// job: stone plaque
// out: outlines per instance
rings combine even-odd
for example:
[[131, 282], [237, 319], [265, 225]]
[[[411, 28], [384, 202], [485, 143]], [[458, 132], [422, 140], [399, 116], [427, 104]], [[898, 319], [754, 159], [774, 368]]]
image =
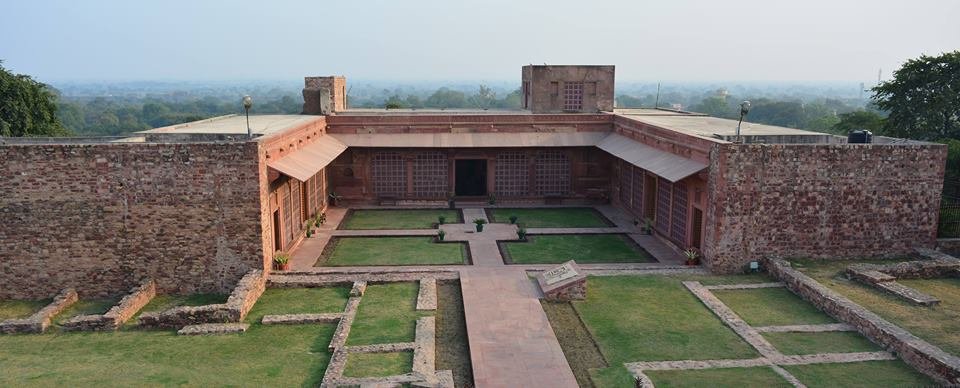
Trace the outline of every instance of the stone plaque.
[[545, 299], [553, 301], [566, 301], [578, 299], [584, 299], [586, 295], [586, 276], [580, 269], [575, 262], [571, 260], [557, 267], [545, 271], [537, 275], [537, 280], [540, 287], [544, 294]]

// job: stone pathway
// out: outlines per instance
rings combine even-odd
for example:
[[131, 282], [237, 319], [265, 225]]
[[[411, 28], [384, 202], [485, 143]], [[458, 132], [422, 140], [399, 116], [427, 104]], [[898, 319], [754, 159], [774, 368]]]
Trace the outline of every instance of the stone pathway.
[[794, 387], [803, 388], [805, 384], [780, 366], [832, 363], [845, 363], [896, 359], [895, 355], [887, 351], [844, 353], [826, 353], [803, 355], [784, 355], [765, 339], [760, 332], [807, 332], [852, 331], [852, 327], [843, 323], [814, 325], [796, 325], [753, 327], [748, 324], [714, 295], [710, 290], [749, 289], [783, 287], [784, 283], [763, 283], [705, 286], [695, 281], [687, 281], [682, 283], [709, 309], [725, 324], [761, 354], [760, 358], [744, 359], [692, 360], [642, 362], [626, 363], [625, 367], [641, 382], [640, 386], [646, 388], [654, 388], [654, 383], [643, 371], [670, 370], [688, 370], [726, 368], [769, 367]]

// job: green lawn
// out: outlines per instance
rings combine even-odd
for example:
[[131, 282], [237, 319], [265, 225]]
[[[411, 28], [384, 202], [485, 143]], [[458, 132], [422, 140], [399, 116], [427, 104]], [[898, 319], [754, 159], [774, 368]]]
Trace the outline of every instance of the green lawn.
[[831, 318], [783, 287], [769, 288], [734, 290], [713, 290], [714, 295], [741, 317], [744, 321], [753, 326], [769, 326], [790, 325], [835, 323], [836, 321]]
[[342, 287], [334, 288], [293, 288], [267, 289], [256, 304], [260, 307], [257, 312], [263, 315], [319, 313], [338, 313], [344, 310], [349, 294], [349, 289]]
[[[264, 314], [282, 311], [296, 311], [307, 303], [286, 290], [267, 290], [245, 320], [251, 323], [250, 329], [244, 334], [219, 336], [178, 336], [172, 331], [144, 331], [127, 327], [118, 332], [100, 333], [61, 333], [55, 330], [43, 335], [0, 335], [0, 364], [4, 367], [0, 377], [0, 386], [164, 386], [175, 385], [198, 386], [315, 386], [319, 384], [329, 358], [327, 347], [337, 325], [329, 324], [260, 326], [259, 321]], [[319, 292], [314, 296], [343, 295], [349, 290], [340, 288]], [[100, 310], [90, 303], [74, 312]], [[153, 305], [163, 309], [166, 302], [161, 300]], [[315, 300], [319, 307], [330, 302]], [[203, 295], [189, 300], [211, 298]]]
[[373, 377], [401, 375], [412, 371], [413, 351], [404, 351], [406, 352], [386, 353], [353, 353], [348, 355], [346, 365], [342, 374], [347, 377]]
[[108, 298], [106, 299], [82, 299], [73, 304], [65, 309], [53, 319], [55, 323], [60, 324], [76, 316], [82, 315], [101, 314], [105, 313], [119, 301], [119, 298]]
[[416, 301], [419, 290], [419, 284], [414, 282], [408, 283], [393, 283], [372, 285], [368, 286], [359, 306], [358, 312], [347, 340], [348, 345], [361, 345], [404, 342], [411, 342], [415, 340], [415, 333], [416, 321], [419, 317], [433, 315], [428, 312], [416, 312]]
[[681, 370], [649, 371], [645, 372], [657, 387], [711, 387], [716, 388], [727, 387], [731, 388], [750, 387], [793, 387], [769, 367], [752, 367], [750, 368], [732, 368], [697, 370]]
[[433, 237], [416, 236], [414, 237], [339, 237], [331, 240], [329, 244], [334, 244], [327, 259], [322, 258], [318, 261], [317, 266], [365, 266], [388, 265], [422, 265], [465, 264], [466, 246], [461, 243], [433, 243]]
[[0, 322], [9, 319], [27, 318], [38, 311], [51, 302], [52, 299], [46, 299], [44, 300], [32, 300], [28, 301], [20, 300], [0, 300]]
[[858, 282], [845, 279], [841, 274], [849, 265], [862, 262], [869, 263], [888, 264], [904, 260], [882, 260], [828, 261], [796, 260], [793, 266], [826, 286], [895, 324], [954, 355], [960, 355], [960, 316], [960, 279], [901, 280], [900, 283], [941, 299], [941, 303], [937, 306], [927, 307], [912, 305], [904, 300]]
[[790, 366], [783, 366], [809, 388], [858, 387], [870, 388], [875, 387], [931, 387], [938, 386], [931, 380], [900, 361], [871, 361], [865, 362], [834, 364], [817, 364]]
[[367, 210], [361, 209], [351, 211], [350, 215], [341, 224], [341, 229], [367, 230], [372, 229], [430, 229], [434, 228], [433, 224], [438, 223], [438, 217], [442, 216], [446, 218], [444, 223], [459, 223], [460, 211], [445, 209], [401, 209]]
[[882, 349], [868, 340], [857, 332], [831, 332], [809, 333], [772, 333], [762, 333], [763, 337], [782, 353], [789, 355], [798, 355], [822, 353], [843, 353], [880, 351]]
[[517, 223], [526, 228], [578, 228], [605, 227], [609, 226], [599, 214], [593, 208], [490, 208], [489, 213], [492, 217], [491, 222], [500, 223], [509, 223], [510, 216], [518, 216]]
[[614, 365], [636, 361], [662, 361], [666, 360], [748, 358], [756, 357], [757, 353], [717, 318], [681, 284], [681, 278], [661, 276], [611, 276], [611, 277], [589, 277], [587, 300], [572, 302], [609, 364]]
[[528, 242], [503, 242], [512, 264], [541, 264], [560, 263], [575, 259], [579, 264], [590, 263], [614, 263], [651, 262], [655, 261], [651, 255], [631, 242], [627, 241], [628, 237], [617, 234], [602, 234], [598, 235], [546, 235], [528, 236]]

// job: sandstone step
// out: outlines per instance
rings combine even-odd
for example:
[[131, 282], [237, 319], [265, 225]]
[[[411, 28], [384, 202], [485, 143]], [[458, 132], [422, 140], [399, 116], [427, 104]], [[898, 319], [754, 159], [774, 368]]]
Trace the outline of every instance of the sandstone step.
[[177, 332], [178, 335], [213, 335], [232, 334], [245, 332], [248, 328], [250, 324], [242, 323], [214, 323], [210, 324], [203, 324], [189, 325], [184, 327]]
[[908, 287], [896, 282], [885, 282], [875, 285], [879, 288], [889, 293], [896, 295], [905, 299], [911, 303], [923, 306], [931, 306], [939, 304], [940, 300], [932, 296], [922, 293], [915, 289]]

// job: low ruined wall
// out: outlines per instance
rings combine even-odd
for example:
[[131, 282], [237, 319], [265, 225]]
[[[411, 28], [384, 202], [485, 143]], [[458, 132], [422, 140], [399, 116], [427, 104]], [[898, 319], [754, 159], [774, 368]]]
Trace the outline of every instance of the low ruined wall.
[[859, 332], [873, 341], [896, 353], [903, 361], [944, 385], [960, 384], [960, 359], [917, 337], [815, 281], [815, 280], [792, 268], [789, 262], [779, 259], [764, 259], [763, 263], [765, 268], [772, 276], [785, 283], [788, 289], [836, 319], [852, 326]]
[[185, 306], [177, 307], [161, 312], [140, 314], [139, 325], [144, 328], [180, 328], [189, 325], [208, 323], [234, 323], [242, 321], [266, 288], [266, 275], [263, 271], [255, 270], [247, 274], [237, 283], [236, 287], [229, 297], [226, 303], [197, 306]]
[[877, 257], [900, 257], [911, 254], [915, 247], [934, 248], [946, 153], [946, 146], [935, 144], [863, 145], [853, 144], [783, 145], [744, 145], [730, 144], [717, 146], [711, 154], [705, 215], [704, 254], [706, 264], [715, 272], [737, 272], [746, 268], [747, 262], [766, 257], [802, 257], [827, 259]]
[[156, 296], [156, 286], [155, 282], [151, 280], [147, 280], [137, 287], [131, 290], [130, 293], [123, 297], [120, 302], [104, 314], [78, 316], [71, 318], [62, 324], [65, 331], [101, 331], [116, 330], [131, 318], [146, 305]]
[[0, 333], [8, 334], [19, 333], [43, 333], [51, 324], [52, 318], [73, 304], [77, 302], [78, 296], [75, 290], [71, 289], [67, 289], [62, 291], [54, 297], [52, 302], [40, 310], [29, 317], [24, 319], [10, 319], [0, 323]]
[[134, 286], [139, 279], [153, 278], [160, 293], [185, 294], [204, 292], [227, 292], [250, 269], [264, 269], [261, 234], [258, 145], [253, 142], [227, 142], [221, 143], [161, 144], [149, 143], [51, 144], [25, 144], [0, 146], [0, 269], [0, 298], [33, 299], [48, 296], [64, 288], [74, 287], [82, 297], [116, 296]]

